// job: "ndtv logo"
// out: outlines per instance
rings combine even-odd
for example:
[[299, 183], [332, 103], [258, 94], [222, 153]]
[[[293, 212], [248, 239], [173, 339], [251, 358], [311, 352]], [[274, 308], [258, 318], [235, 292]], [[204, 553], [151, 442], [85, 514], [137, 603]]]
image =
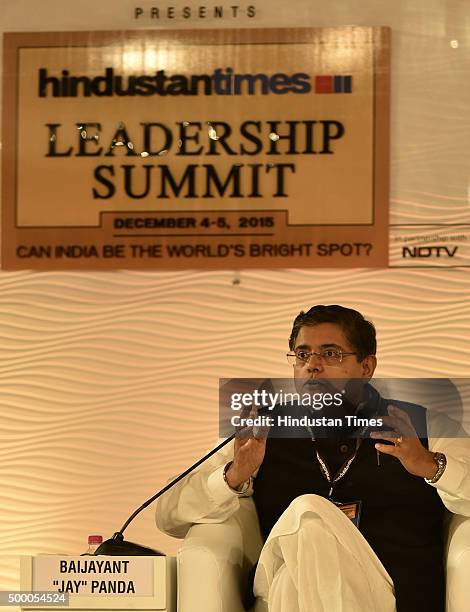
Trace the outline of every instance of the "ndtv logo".
[[428, 258], [434, 256], [440, 258], [441, 256], [446, 257], [454, 257], [458, 249], [458, 245], [450, 249], [446, 246], [432, 246], [430, 247], [403, 247], [402, 252], [404, 258], [408, 257], [415, 258]]
[[[39, 69], [38, 90], [39, 97], [73, 97], [152, 96], [239, 95], [261, 95], [274, 94], [281, 95], [289, 93], [304, 94], [312, 91], [311, 76], [301, 72], [292, 74], [276, 73], [270, 75], [262, 73], [250, 74], [237, 74], [230, 68], [217, 68], [210, 74], [187, 75], [179, 74], [168, 75], [164, 70], [158, 70], [152, 75], [117, 75], [112, 67], [107, 67], [103, 75], [93, 77], [71, 75], [69, 70], [63, 69], [59, 76], [50, 74], [46, 68]], [[317, 75], [314, 80], [314, 92], [319, 94], [352, 93], [352, 75]]]

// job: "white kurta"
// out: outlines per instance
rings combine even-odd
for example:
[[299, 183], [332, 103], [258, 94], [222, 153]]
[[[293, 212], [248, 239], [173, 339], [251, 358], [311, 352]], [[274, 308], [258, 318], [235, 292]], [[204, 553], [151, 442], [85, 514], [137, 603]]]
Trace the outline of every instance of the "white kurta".
[[274, 526], [262, 550], [254, 581], [254, 593], [266, 603], [270, 612], [378, 612], [394, 612], [396, 608], [392, 580], [373, 550], [360, 532], [338, 507], [324, 498], [313, 494], [298, 496], [284, 512]]
[[[268, 609], [273, 612], [333, 612], [370, 612], [374, 611], [391, 612], [395, 609], [392, 581], [379, 560], [359, 531], [343, 513], [327, 500], [315, 495], [304, 495], [295, 499], [277, 522], [263, 548], [256, 574], [254, 588], [259, 604], [256, 609]], [[233, 459], [233, 440], [159, 499], [156, 515], [158, 528], [170, 535], [184, 537], [191, 525], [198, 523], [222, 523], [239, 509], [239, 497], [223, 480], [223, 467]], [[443, 452], [447, 458], [447, 468], [435, 486], [445, 506], [452, 512], [470, 517], [470, 440], [466, 438], [429, 438], [429, 450]], [[249, 489], [244, 496], [252, 496], [253, 490]]]

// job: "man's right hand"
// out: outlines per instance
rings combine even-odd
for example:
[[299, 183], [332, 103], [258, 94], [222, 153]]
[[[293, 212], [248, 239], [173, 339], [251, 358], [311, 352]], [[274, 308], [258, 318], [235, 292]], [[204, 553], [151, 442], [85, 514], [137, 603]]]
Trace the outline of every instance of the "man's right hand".
[[[236, 490], [252, 476], [258, 469], [261, 465], [265, 456], [266, 442], [269, 431], [269, 427], [246, 427], [241, 429], [237, 434], [234, 445], [234, 458], [232, 463], [226, 473], [226, 480], [230, 487]], [[242, 416], [256, 417], [256, 412], [249, 409], [242, 412]]]
[[252, 476], [261, 465], [264, 459], [266, 444], [266, 437], [256, 438], [252, 432], [246, 437], [238, 437], [235, 439], [234, 454], [234, 458], [232, 463], [226, 473], [226, 480], [230, 487], [236, 490]]

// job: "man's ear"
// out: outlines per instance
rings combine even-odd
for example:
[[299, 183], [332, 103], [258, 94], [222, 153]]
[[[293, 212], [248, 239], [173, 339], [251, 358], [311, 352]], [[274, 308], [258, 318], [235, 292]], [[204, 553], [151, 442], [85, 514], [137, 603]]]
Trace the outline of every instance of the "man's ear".
[[370, 355], [365, 357], [361, 364], [362, 365], [363, 377], [370, 379], [373, 375], [376, 368], [377, 360], [375, 355]]

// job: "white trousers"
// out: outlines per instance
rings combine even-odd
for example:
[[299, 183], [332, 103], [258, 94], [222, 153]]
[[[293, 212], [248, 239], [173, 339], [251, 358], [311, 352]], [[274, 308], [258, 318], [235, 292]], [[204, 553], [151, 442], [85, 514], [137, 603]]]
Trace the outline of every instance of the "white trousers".
[[254, 581], [254, 594], [263, 601], [262, 607], [272, 612], [396, 612], [396, 607], [392, 580], [373, 550], [360, 532], [338, 507], [324, 498], [311, 494], [297, 497], [284, 512], [274, 526], [262, 550]]

